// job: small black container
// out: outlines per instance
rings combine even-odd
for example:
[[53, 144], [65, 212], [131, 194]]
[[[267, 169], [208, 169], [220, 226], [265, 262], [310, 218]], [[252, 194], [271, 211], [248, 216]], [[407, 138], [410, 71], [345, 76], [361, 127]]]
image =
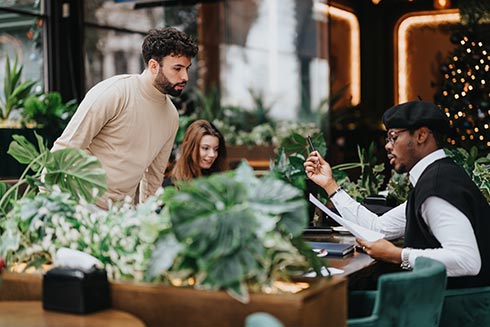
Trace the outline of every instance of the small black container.
[[44, 274], [43, 281], [43, 290], [42, 294], [43, 308], [47, 310], [51, 310], [82, 314], [110, 308], [111, 304], [110, 299], [110, 290], [106, 272], [105, 270], [94, 268], [86, 272], [78, 269], [68, 268], [53, 268]]

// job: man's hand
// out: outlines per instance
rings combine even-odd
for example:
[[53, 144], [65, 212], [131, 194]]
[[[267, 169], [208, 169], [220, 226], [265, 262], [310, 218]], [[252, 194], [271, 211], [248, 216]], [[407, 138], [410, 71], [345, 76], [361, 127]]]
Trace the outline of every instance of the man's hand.
[[326, 194], [331, 194], [338, 189], [338, 185], [333, 176], [332, 170], [330, 165], [323, 159], [317, 151], [312, 151], [309, 156], [304, 163], [305, 172], [308, 178], [321, 187], [328, 193]]
[[357, 239], [357, 242], [363, 249], [368, 255], [377, 260], [384, 261], [397, 264], [401, 264], [401, 255], [402, 249], [396, 246], [392, 243], [386, 240], [382, 239], [372, 242], [364, 241], [366, 240]]

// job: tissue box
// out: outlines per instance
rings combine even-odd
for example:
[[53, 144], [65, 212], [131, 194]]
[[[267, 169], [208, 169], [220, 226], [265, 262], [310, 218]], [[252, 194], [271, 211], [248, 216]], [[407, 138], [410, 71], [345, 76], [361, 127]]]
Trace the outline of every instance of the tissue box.
[[109, 284], [105, 270], [94, 268], [88, 271], [70, 268], [53, 268], [44, 274], [43, 281], [43, 285], [42, 300], [44, 309], [83, 314], [109, 308], [111, 305]]

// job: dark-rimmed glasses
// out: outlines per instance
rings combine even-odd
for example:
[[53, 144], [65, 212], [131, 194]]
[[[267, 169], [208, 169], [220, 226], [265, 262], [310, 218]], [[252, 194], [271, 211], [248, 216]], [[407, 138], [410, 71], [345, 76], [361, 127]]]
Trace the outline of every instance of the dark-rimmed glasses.
[[387, 133], [387, 137], [385, 138], [385, 142], [390, 144], [393, 145], [394, 145], [398, 137], [398, 134], [404, 132], [404, 131], [408, 131], [410, 129], [399, 129], [401, 130], [394, 131], [390, 131]]

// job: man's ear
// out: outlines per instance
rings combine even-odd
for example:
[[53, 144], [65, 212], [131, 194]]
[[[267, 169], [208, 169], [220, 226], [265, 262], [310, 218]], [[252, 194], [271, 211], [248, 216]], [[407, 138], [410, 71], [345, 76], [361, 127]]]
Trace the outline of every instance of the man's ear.
[[431, 131], [428, 127], [420, 127], [417, 131], [417, 140], [419, 143], [423, 143], [426, 142], [429, 136], [432, 132]]
[[154, 59], [150, 59], [148, 63], [148, 68], [152, 74], [157, 74], [159, 70], [159, 66], [160, 66], [158, 62]]

